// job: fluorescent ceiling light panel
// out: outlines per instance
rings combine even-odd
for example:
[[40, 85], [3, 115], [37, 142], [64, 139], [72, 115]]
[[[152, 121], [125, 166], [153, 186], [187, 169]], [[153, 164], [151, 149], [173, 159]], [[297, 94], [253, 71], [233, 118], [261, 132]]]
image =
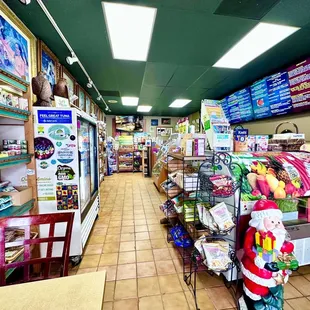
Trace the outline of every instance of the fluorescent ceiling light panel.
[[140, 6], [106, 2], [102, 2], [103, 9], [107, 26], [112, 52], [114, 59], [119, 59], [141, 61], [146, 61], [148, 54], [155, 21], [157, 9], [153, 8]]
[[132, 106], [137, 106], [138, 104], [139, 98], [137, 97], [121, 97], [122, 99], [122, 103], [123, 105]]
[[176, 108], [181, 108], [183, 107], [192, 101], [193, 100], [185, 99], [176, 99], [175, 101], [171, 103], [169, 107]]
[[235, 45], [220, 59], [212, 67], [219, 67], [228, 68], [239, 69], [283, 40], [291, 35], [295, 32], [301, 28], [295, 27], [285, 26], [267, 23], [260, 23], [256, 26]]
[[140, 112], [149, 112], [152, 108], [152, 106], [146, 106], [140, 105], [142, 106], [138, 106], [137, 111]]

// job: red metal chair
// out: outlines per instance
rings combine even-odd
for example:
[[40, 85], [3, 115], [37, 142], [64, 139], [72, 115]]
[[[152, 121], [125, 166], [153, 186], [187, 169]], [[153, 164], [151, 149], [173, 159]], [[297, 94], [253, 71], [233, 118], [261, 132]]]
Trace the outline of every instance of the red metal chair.
[[[51, 263], [56, 263], [61, 264], [60, 277], [68, 275], [69, 254], [74, 214], [75, 213], [72, 212], [68, 213], [60, 213], [24, 216], [14, 217], [0, 218], [0, 286], [6, 285], [6, 271], [12, 268], [19, 268], [23, 267], [24, 270], [22, 283], [36, 280], [41, 280], [50, 278], [50, 271]], [[23, 254], [21, 254], [20, 259], [6, 264], [5, 253], [5, 248], [22, 246], [24, 249]], [[49, 224], [49, 232], [48, 237], [31, 239], [31, 225], [43, 225], [45, 224]], [[12, 242], [5, 242], [5, 231], [11, 228], [15, 228], [24, 230], [24, 239]], [[38, 246], [43, 243], [47, 244], [46, 257], [36, 258], [31, 258], [31, 251], [33, 246]], [[45, 268], [39, 277], [34, 278], [30, 277], [30, 265], [40, 264]], [[53, 242], [63, 242], [63, 248], [62, 255], [58, 257], [53, 257]], [[66, 223], [66, 228], [64, 236], [54, 236], [56, 223]]]

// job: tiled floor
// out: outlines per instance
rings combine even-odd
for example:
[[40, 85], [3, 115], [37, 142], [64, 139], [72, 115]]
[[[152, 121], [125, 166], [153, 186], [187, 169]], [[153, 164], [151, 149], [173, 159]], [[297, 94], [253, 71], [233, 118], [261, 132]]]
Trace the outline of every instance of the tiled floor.
[[[103, 270], [107, 270], [107, 280], [104, 301], [104, 310], [112, 309], [117, 310], [172, 310], [195, 309], [192, 296], [183, 280], [181, 260], [173, 245], [166, 242], [166, 228], [159, 224], [162, 214], [158, 207], [161, 201], [165, 200], [165, 196], [158, 193], [153, 184], [151, 179], [143, 178], [141, 174], [129, 174], [118, 174], [105, 178], [101, 188], [101, 210], [85, 251], [83, 259], [79, 267], [70, 271], [72, 275]], [[205, 273], [201, 273], [197, 281], [199, 306], [201, 310], [215, 309], [220, 310], [235, 309], [234, 301], [221, 280], [216, 277], [212, 277]], [[285, 287], [285, 310], [298, 309], [310, 309], [310, 268], [301, 268]]]

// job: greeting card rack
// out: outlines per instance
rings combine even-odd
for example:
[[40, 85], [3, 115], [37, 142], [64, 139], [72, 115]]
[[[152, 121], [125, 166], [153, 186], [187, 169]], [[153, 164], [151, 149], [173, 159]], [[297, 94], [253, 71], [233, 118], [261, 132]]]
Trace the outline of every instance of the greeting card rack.
[[[238, 226], [240, 214], [240, 191], [242, 184], [242, 179], [237, 179], [234, 177], [233, 170], [242, 168], [236, 163], [232, 162], [232, 157], [227, 153], [213, 153], [212, 156], [207, 156], [207, 160], [203, 162], [199, 169], [194, 212], [194, 223], [199, 227], [204, 227], [205, 231], [204, 236], [194, 235], [192, 240], [196, 241], [200, 237], [199, 241], [208, 243], [223, 242], [229, 242], [228, 256], [230, 261], [225, 267], [215, 271], [207, 267], [207, 261], [205, 260], [203, 247], [201, 247], [202, 253], [195, 247], [191, 255], [189, 273], [183, 278], [193, 295], [195, 300], [196, 309], [198, 309], [197, 294], [197, 273], [201, 271], [206, 271], [211, 275], [220, 274], [227, 288], [229, 288], [236, 301], [237, 299], [238, 275], [240, 268], [236, 255], [236, 243], [238, 239]], [[198, 213], [198, 205], [203, 203], [212, 207], [221, 202], [225, 202], [226, 207], [231, 214], [234, 226], [226, 230], [220, 228], [216, 229], [216, 226], [212, 225], [212, 229], [208, 224], [204, 223], [201, 217]], [[225, 179], [226, 175], [230, 179], [229, 186], [216, 187], [212, 181], [216, 175]], [[237, 282], [233, 285], [234, 279]]]

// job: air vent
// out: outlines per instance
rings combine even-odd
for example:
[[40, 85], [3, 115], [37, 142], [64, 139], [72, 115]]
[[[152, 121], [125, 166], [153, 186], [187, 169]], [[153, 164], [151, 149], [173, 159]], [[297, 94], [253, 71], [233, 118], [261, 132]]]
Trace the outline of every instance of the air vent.
[[280, 1], [278, 0], [223, 0], [219, 6], [213, 14], [220, 15], [229, 16], [243, 18], [248, 19], [259, 20], [265, 16], [272, 8], [274, 6]]

